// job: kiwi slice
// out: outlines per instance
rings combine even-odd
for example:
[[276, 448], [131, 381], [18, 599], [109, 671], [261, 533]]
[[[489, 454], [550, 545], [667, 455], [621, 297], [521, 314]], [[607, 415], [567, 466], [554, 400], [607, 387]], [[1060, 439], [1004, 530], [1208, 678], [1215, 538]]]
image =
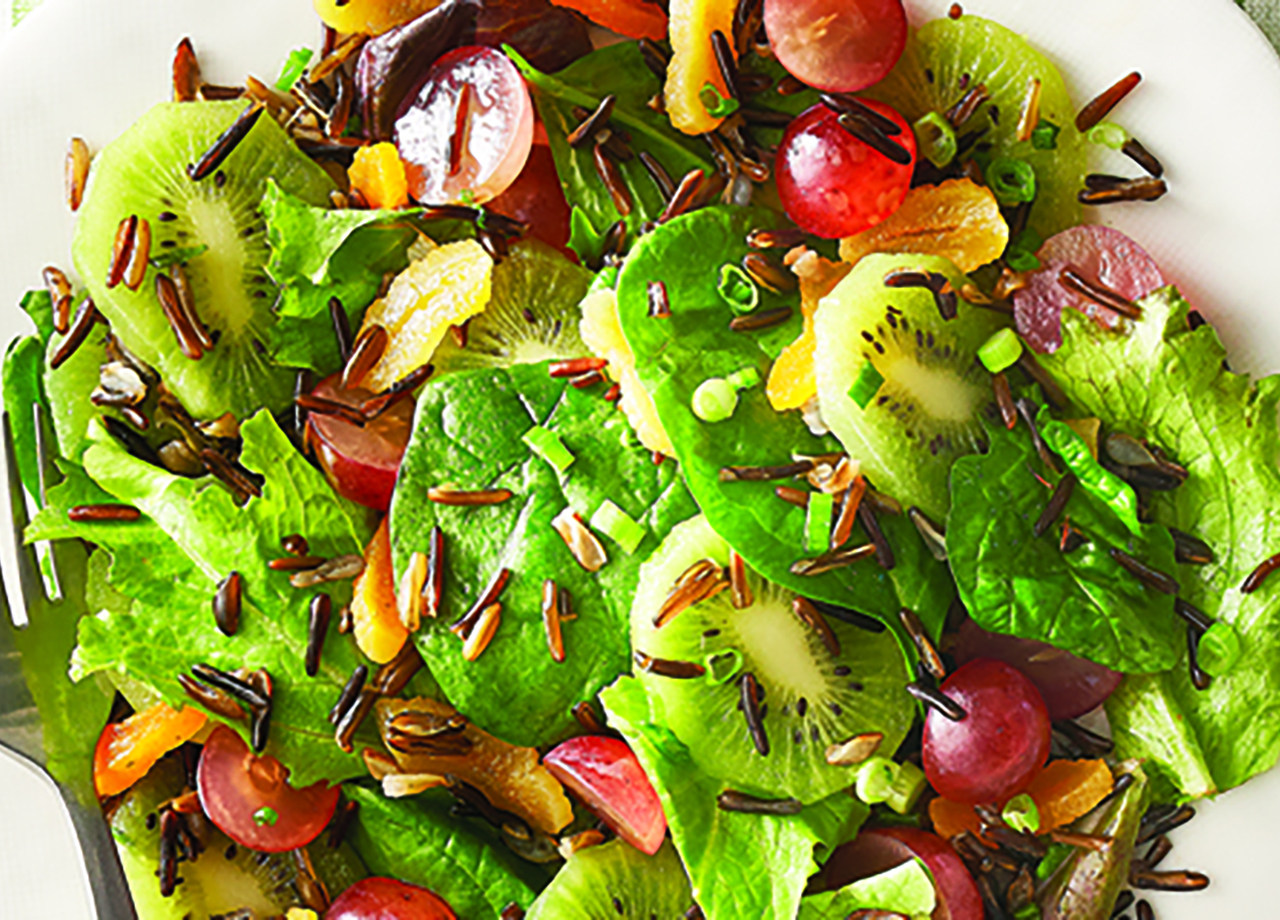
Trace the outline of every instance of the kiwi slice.
[[944, 519], [949, 507], [949, 470], [955, 457], [986, 450], [979, 416], [994, 400], [990, 375], [976, 358], [977, 349], [1005, 323], [1000, 314], [958, 301], [956, 317], [944, 319], [932, 292], [924, 287], [886, 287], [885, 277], [899, 271], [943, 274], [957, 291], [966, 280], [950, 261], [940, 257], [877, 253], [863, 258], [849, 275], [820, 303], [815, 315], [815, 371], [822, 418], [875, 486], [907, 505], [917, 505], [936, 520]]
[[[631, 640], [639, 662], [657, 658], [662, 664], [636, 668], [650, 693], [660, 698], [668, 724], [703, 770], [738, 790], [767, 797], [794, 797], [809, 804], [851, 784], [849, 768], [828, 765], [825, 756], [827, 747], [866, 732], [883, 732], [882, 750], [892, 752], [906, 735], [915, 713], [904, 687], [909, 678], [892, 632], [871, 633], [828, 616], [829, 638], [801, 620], [793, 608], [796, 594], [748, 573], [752, 604], [737, 610], [728, 589], [681, 611], [658, 628], [654, 621], [677, 581], [694, 566], [708, 559], [716, 566], [728, 565], [729, 546], [700, 515], [676, 526], [641, 570], [631, 615]], [[742, 706], [744, 678], [750, 673], [758, 686], [760, 724], [767, 742], [767, 754], [760, 750]], [[701, 677], [670, 676], [672, 665], [684, 671], [686, 663], [706, 668]]]
[[[991, 98], [957, 129], [958, 137], [974, 131], [983, 131], [969, 149], [974, 158], [984, 167], [995, 157], [1013, 157], [1029, 163], [1036, 173], [1037, 192], [1028, 223], [1043, 239], [1080, 222], [1080, 206], [1076, 198], [1087, 171], [1085, 138], [1074, 127], [1075, 110], [1063, 79], [1056, 67], [1017, 33], [988, 19], [966, 14], [957, 19], [943, 18], [927, 22], [911, 33], [903, 54], [891, 72], [865, 94], [893, 106], [911, 123], [931, 112], [944, 113], [979, 84], [985, 86]], [[1032, 79], [1041, 81], [1040, 120], [1058, 128], [1054, 149], [1038, 150], [1031, 142], [1017, 140], [1017, 129]]]
[[530, 907], [525, 920], [681, 920], [694, 903], [688, 879], [677, 855], [669, 840], [650, 858], [626, 842], [616, 839], [607, 843], [579, 850], [575, 853]]
[[[111, 816], [110, 823], [138, 916], [150, 920], [181, 920], [227, 914], [247, 908], [262, 917], [279, 915], [301, 903], [295, 886], [298, 870], [291, 853], [259, 853], [236, 845], [201, 815], [186, 817], [188, 827], [204, 847], [194, 861], [180, 860], [177, 875], [181, 880], [170, 897], [161, 897], [157, 875], [160, 844], [159, 807], [184, 791], [184, 771], [175, 754], [160, 760], [142, 781], [129, 790]], [[315, 869], [333, 897], [367, 873], [352, 849], [345, 842], [336, 850], [329, 850], [322, 839], [308, 848]]]
[[[194, 416], [210, 418], [229, 411], [242, 418], [264, 406], [278, 411], [290, 400], [293, 372], [273, 364], [262, 345], [279, 291], [264, 270], [270, 255], [264, 221], [258, 209], [268, 180], [313, 206], [326, 206], [333, 183], [322, 168], [303, 155], [273, 118], [262, 116], [211, 177], [194, 182], [186, 172], [247, 109], [243, 101], [212, 103], [165, 103], [153, 108], [95, 158], [72, 246], [75, 263], [97, 306], [126, 348], [159, 372], [167, 385]], [[196, 311], [216, 344], [197, 361], [183, 356], [156, 294], [157, 259], [174, 258], [183, 256]], [[135, 215], [150, 223], [152, 264], [136, 293], [123, 284], [106, 287], [114, 240], [121, 221]]]
[[453, 335], [447, 336], [431, 358], [437, 373], [478, 368], [501, 368], [550, 360], [582, 357], [588, 353], [579, 335], [580, 304], [591, 282], [592, 274], [537, 239], [527, 238], [512, 244], [508, 255], [493, 268], [491, 301], [483, 312], [472, 318], [466, 326], [465, 345], [460, 346]]

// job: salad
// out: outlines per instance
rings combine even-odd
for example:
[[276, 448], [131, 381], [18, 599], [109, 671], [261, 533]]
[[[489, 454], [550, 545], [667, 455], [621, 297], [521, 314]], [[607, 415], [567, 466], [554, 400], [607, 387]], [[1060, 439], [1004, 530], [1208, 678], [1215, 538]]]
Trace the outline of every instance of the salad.
[[[877, 35], [902, 32], [879, 74], [837, 75], [786, 48], [781, 24], [702, 29], [712, 9], [671, 10], [668, 47], [606, 10], [584, 10], [601, 24], [646, 40], [592, 48], [577, 19], [548, 8], [493, 22], [446, 4], [368, 42], [337, 37], [319, 64], [288, 62], [276, 86], [207, 87], [189, 45], [175, 57], [176, 96], [95, 157], [80, 207], [75, 252], [84, 288], [56, 276], [26, 302], [41, 333], [11, 351], [5, 391], [22, 457], [33, 457], [34, 421], [12, 407], [41, 402], [55, 429], [63, 481], [47, 491], [29, 538], [60, 542], [58, 578], [73, 588], [58, 635], [32, 630], [53, 694], [76, 693], [63, 782], [93, 767], [145, 915], [308, 907], [350, 917], [404, 891], [361, 874], [416, 883], [426, 910], [493, 916], [511, 905], [548, 915], [807, 913], [984, 914], [1109, 916], [1124, 885], [1200, 885], [1155, 867], [1148, 847], [1185, 816], [1181, 802], [1232, 787], [1271, 765], [1272, 735], [1240, 688], [1260, 687], [1266, 580], [1247, 597], [1235, 590], [1268, 554], [1264, 537], [1215, 515], [1225, 481], [1248, 480], [1264, 519], [1272, 452], [1251, 433], [1268, 391], [1224, 370], [1222, 349], [1134, 242], [1083, 223], [1077, 195], [1134, 198], [1160, 191], [1159, 164], [1105, 117], [1085, 132], [1053, 66], [1009, 31], [961, 11], [909, 35], [890, 4]], [[1189, 419], [1237, 446], [1223, 466], [1197, 466]], [[1129, 148], [1128, 180], [1088, 172], [1088, 144]], [[1066, 723], [1105, 699], [1116, 748]]]

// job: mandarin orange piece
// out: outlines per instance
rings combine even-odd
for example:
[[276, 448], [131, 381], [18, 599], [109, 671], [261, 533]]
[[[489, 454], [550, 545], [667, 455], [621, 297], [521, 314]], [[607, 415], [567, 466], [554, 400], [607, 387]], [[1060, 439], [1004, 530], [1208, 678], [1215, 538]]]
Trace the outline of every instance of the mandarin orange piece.
[[365, 570], [355, 579], [351, 604], [352, 632], [358, 648], [375, 663], [384, 664], [394, 659], [401, 650], [409, 632], [401, 622], [396, 597], [388, 523], [385, 517], [365, 551]]
[[324, 23], [343, 34], [358, 33], [368, 35], [378, 35], [411, 20], [436, 7], [441, 0], [313, 0], [315, 11]]
[[400, 209], [409, 204], [408, 184], [404, 165], [394, 144], [385, 142], [359, 148], [348, 173], [351, 188], [361, 193], [372, 209]]
[[820, 300], [828, 294], [851, 270], [851, 264], [828, 261], [812, 251], [807, 250], [792, 262], [791, 269], [799, 279], [803, 328], [802, 335], [784, 349], [772, 366], [766, 388], [766, 393], [771, 405], [778, 411], [800, 408], [817, 393], [814, 366], [814, 353], [816, 342], [813, 318]]
[[632, 38], [659, 41], [666, 37], [668, 20], [661, 7], [649, 0], [552, 0], [556, 4], [576, 11], [594, 23], [619, 34]]
[[693, 135], [714, 131], [724, 118], [711, 115], [704, 100], [704, 90], [710, 83], [719, 99], [726, 99], [728, 91], [716, 59], [711, 40], [712, 33], [718, 30], [731, 37], [736, 0], [673, 0], [669, 5], [669, 36], [672, 52], [664, 92], [666, 110], [674, 127], [687, 134]]
[[152, 766], [165, 754], [189, 740], [206, 725], [207, 715], [194, 707], [186, 706], [177, 711], [161, 701], [119, 722], [107, 724], [100, 736], [94, 754], [94, 781], [97, 794], [104, 797], [123, 792], [146, 775]]
[[977, 835], [980, 830], [980, 820], [972, 805], [938, 797], [931, 800], [929, 804], [929, 814], [935, 833], [947, 840], [967, 830]]
[[840, 241], [840, 257], [853, 265], [864, 256], [873, 253], [915, 253], [947, 257], [963, 272], [969, 272], [998, 258], [1004, 251], [1008, 242], [1008, 227], [1000, 213], [998, 203], [990, 190], [967, 179], [953, 179], [936, 186], [920, 186], [910, 191], [896, 212], [877, 226]]

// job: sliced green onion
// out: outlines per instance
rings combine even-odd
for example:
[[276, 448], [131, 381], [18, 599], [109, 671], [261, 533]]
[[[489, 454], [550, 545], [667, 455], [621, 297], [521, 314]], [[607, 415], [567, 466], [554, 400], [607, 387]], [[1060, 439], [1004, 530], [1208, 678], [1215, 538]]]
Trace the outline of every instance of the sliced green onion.
[[1000, 204], [1011, 205], [1033, 201], [1036, 194], [1036, 175], [1031, 165], [1022, 160], [1010, 157], [1001, 157], [992, 161], [984, 173], [988, 185]]
[[758, 385], [761, 381], [761, 377], [759, 372], [755, 366], [747, 366], [729, 375], [726, 379], [729, 384], [739, 391], [751, 389]]
[[891, 794], [898, 767], [893, 761], [883, 756], [876, 755], [870, 758], [859, 767], [855, 779], [855, 790], [857, 797], [867, 804], [877, 804], [885, 802]]
[[806, 552], [817, 554], [825, 552], [830, 548], [831, 536], [831, 526], [834, 507], [833, 495], [822, 492], [810, 493], [808, 501], [805, 530]]
[[1027, 226], [1010, 241], [1010, 246], [1032, 252], [1036, 252], [1044, 245], [1044, 238], [1032, 228]]
[[1039, 906], [1033, 902], [1024, 905], [1014, 913], [1014, 920], [1042, 920], [1042, 913]]
[[698, 386], [691, 399], [691, 408], [696, 417], [705, 422], [712, 423], [725, 420], [732, 416], [736, 408], [738, 399], [737, 388], [727, 380], [720, 378], [710, 378]]
[[647, 534], [647, 529], [631, 517], [610, 500], [606, 499], [592, 516], [589, 523], [591, 527], [614, 540], [629, 554], [633, 554]]
[[1038, 270], [1042, 265], [1041, 261], [1033, 252], [1022, 249], [1010, 248], [1005, 254], [1004, 259], [1009, 268], [1016, 272], [1026, 272]]
[[1104, 146], [1119, 151], [1129, 139], [1128, 131], [1114, 123], [1104, 121], [1091, 128], [1087, 134], [1087, 138], [1090, 142]]
[[175, 264], [185, 263], [204, 254], [210, 247], [206, 244], [200, 244], [195, 246], [170, 249], [161, 251], [152, 255], [148, 260], [149, 264], [158, 270], [164, 270]]
[[863, 364], [853, 384], [847, 394], [860, 409], [865, 409], [870, 403], [884, 382], [883, 377], [871, 361], [867, 360]]
[[892, 781], [889, 793], [885, 800], [885, 804], [894, 811], [904, 815], [913, 809], [917, 800], [927, 786], [926, 776], [921, 768], [908, 760], [896, 765], [897, 771]]
[[935, 111], [931, 111], [916, 121], [912, 126], [920, 152], [936, 167], [940, 169], [946, 166], [955, 158], [957, 151], [957, 140], [953, 126], [941, 115]]
[[470, 207], [475, 205], [475, 194], [473, 190], [469, 188], [464, 188], [459, 193], [459, 201], [466, 206]]
[[564, 444], [559, 435], [541, 426], [535, 426], [523, 435], [522, 439], [534, 453], [550, 464], [559, 472], [563, 472], [575, 461], [575, 456]]
[[1241, 641], [1238, 633], [1232, 625], [1224, 621], [1218, 620], [1200, 638], [1198, 650], [1198, 661], [1202, 669], [1212, 675], [1219, 676], [1229, 672], [1239, 660], [1242, 652]]
[[740, 268], [731, 264], [726, 264], [721, 267], [717, 291], [735, 313], [741, 315], [752, 312], [759, 305], [759, 289], [753, 280]]
[[252, 817], [256, 825], [260, 827], [265, 826], [274, 826], [278, 820], [278, 814], [274, 809], [269, 806], [263, 806], [254, 812]]
[[978, 349], [977, 356], [989, 372], [993, 374], [1002, 372], [1014, 364], [1021, 356], [1023, 347], [1021, 341], [1014, 330], [1007, 328], [1000, 330], [993, 335]]
[[299, 48], [291, 51], [282, 68], [281, 74], [276, 83], [276, 88], [282, 92], [287, 93], [292, 90], [305, 71], [314, 54], [313, 50], [306, 48]]
[[742, 665], [742, 656], [735, 648], [729, 648], [708, 656], [704, 660], [707, 671], [707, 678], [717, 684], [723, 684], [734, 678], [740, 672]]
[[1023, 793], [1009, 800], [1002, 811], [1001, 815], [1007, 825], [1017, 831], [1023, 831], [1033, 833], [1038, 832], [1040, 827], [1040, 813], [1034, 800], [1030, 795]]
[[1042, 881], [1052, 875], [1063, 862], [1075, 852], [1074, 847], [1065, 844], [1053, 843], [1044, 857], [1036, 868], [1036, 877]]
[[1057, 125], [1043, 120], [1032, 130], [1031, 141], [1034, 150], [1052, 150], [1057, 148], [1057, 139], [1060, 129]]
[[715, 85], [708, 81], [699, 92], [699, 99], [709, 116], [716, 118], [723, 118], [733, 114], [739, 107], [738, 101], [730, 97], [723, 96]]

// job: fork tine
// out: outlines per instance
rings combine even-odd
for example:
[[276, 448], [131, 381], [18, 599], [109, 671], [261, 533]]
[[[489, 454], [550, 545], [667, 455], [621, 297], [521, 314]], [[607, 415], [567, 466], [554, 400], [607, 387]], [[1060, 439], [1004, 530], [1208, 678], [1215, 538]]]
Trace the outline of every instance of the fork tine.
[[[49, 418], [42, 403], [37, 401], [33, 407], [36, 441], [39, 502], [41, 509], [47, 504], [47, 490], [60, 482], [62, 477], [54, 463], [50, 444], [54, 437]], [[61, 554], [58, 541], [49, 541], [47, 545], [48, 559], [48, 587], [46, 593], [58, 598], [64, 597], [61, 581], [59, 558]]]
[[10, 414], [6, 410], [0, 418], [0, 426], [3, 430], [3, 442], [4, 458], [7, 471], [8, 499], [18, 571], [20, 595], [18, 600], [24, 611], [31, 608], [30, 601], [43, 597], [43, 587], [34, 548], [24, 543], [24, 532], [28, 523], [26, 499], [18, 468]]

